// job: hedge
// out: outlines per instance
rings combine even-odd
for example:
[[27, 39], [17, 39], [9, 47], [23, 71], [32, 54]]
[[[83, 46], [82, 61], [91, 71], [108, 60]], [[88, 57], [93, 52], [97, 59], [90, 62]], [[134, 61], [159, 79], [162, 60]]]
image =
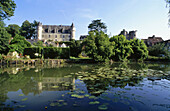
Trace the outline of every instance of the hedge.
[[37, 53], [41, 54], [41, 48], [35, 47], [31, 47], [33, 48], [25, 48], [24, 51], [23, 55], [26, 56], [24, 55], [29, 55], [31, 59], [39, 58], [34, 54]]
[[31, 48], [25, 48], [24, 52], [24, 56], [27, 55], [29, 55], [31, 59], [39, 58], [34, 54], [36, 53], [40, 54], [40, 56], [39, 56], [40, 58], [42, 53], [44, 57], [44, 59], [69, 59], [70, 57], [70, 49], [68, 48], [62, 48], [52, 47], [38, 48], [35, 47]]
[[54, 59], [69, 59], [70, 57], [70, 49], [68, 48], [61, 48], [51, 47], [47, 47], [45, 48], [44, 49], [44, 53], [43, 51], [44, 55], [44, 58], [47, 59], [47, 58]]

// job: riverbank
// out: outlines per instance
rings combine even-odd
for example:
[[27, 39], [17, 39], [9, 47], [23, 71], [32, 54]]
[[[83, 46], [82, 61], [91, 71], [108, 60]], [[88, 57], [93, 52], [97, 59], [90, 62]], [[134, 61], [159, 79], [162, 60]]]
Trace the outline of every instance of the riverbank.
[[[90, 58], [86, 59], [78, 58], [74, 59], [70, 58], [72, 59], [24, 59], [8, 60], [0, 60], [0, 66], [7, 65], [37, 65], [41, 64], [45, 65], [43, 64], [52, 65], [57, 65], [65, 63], [87, 63], [94, 64], [92, 63], [97, 63], [99, 62], [92, 60], [94, 59], [88, 59]], [[157, 59], [153, 58], [149, 58], [144, 61], [145, 62], [170, 62], [170, 60], [169, 59], [155, 58]], [[116, 62], [114, 62], [114, 61], [110, 61], [111, 64]], [[136, 61], [132, 61], [130, 62], [134, 62]]]

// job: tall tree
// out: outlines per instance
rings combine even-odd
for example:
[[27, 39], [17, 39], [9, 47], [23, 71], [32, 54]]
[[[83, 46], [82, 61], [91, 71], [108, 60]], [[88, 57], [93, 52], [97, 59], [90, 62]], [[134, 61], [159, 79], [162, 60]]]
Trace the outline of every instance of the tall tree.
[[123, 61], [127, 60], [127, 59], [131, 54], [132, 50], [133, 51], [129, 41], [127, 40], [125, 36], [122, 35], [118, 36], [114, 36], [110, 38], [110, 43], [111, 41], [113, 45], [114, 43], [113, 54], [111, 58], [112, 59], [116, 61]]
[[5, 19], [7, 18], [10, 19], [8, 18], [14, 15], [14, 13], [16, 6], [15, 2], [12, 0], [0, 0], [0, 21]]
[[32, 37], [35, 39], [37, 39], [37, 32], [38, 24], [39, 22], [35, 20], [34, 20], [32, 24], [31, 22], [31, 29]]
[[101, 22], [101, 19], [97, 19], [99, 20], [93, 20], [91, 24], [90, 23], [88, 27], [89, 31], [98, 31], [98, 32], [102, 31], [106, 33], [107, 31], [107, 25], [106, 27], [105, 23]]
[[97, 32], [99, 31], [90, 31], [89, 34], [85, 40], [84, 38], [83, 45], [84, 47], [85, 45], [85, 51], [88, 56], [92, 58], [96, 61], [104, 61], [109, 60], [109, 56], [110, 58], [112, 54], [113, 45], [112, 45], [110, 41], [109, 43], [109, 38], [107, 34], [106, 35], [103, 31]]
[[31, 39], [31, 38], [33, 35], [32, 31], [32, 27], [31, 23], [27, 20], [23, 22], [20, 30], [21, 34], [21, 36], [23, 36], [27, 39]]
[[11, 35], [6, 31], [4, 22], [2, 21], [0, 21], [0, 54], [4, 53], [5, 55], [8, 51], [9, 47], [9, 42]]
[[11, 34], [12, 37], [15, 37], [16, 34], [20, 34], [20, 26], [19, 26], [15, 24], [10, 24], [10, 26], [9, 24], [7, 28], [6, 26], [6, 30], [7, 30], [9, 34]]

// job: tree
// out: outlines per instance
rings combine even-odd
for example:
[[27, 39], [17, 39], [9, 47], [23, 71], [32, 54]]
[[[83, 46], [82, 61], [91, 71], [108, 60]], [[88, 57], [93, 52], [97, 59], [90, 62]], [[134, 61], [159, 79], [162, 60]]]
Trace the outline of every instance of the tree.
[[[169, 7], [169, 13], [168, 11], [169, 15], [170, 16], [170, 0], [165, 0], [167, 4], [167, 7]], [[169, 19], [169, 26], [170, 24], [170, 18]]]
[[119, 61], [123, 61], [127, 60], [127, 59], [131, 54], [132, 50], [133, 51], [129, 41], [127, 40], [125, 36], [121, 35], [119, 36], [114, 36], [110, 38], [110, 43], [111, 41], [113, 45], [114, 43], [113, 53], [111, 57], [112, 60]]
[[2, 21], [0, 21], [0, 51], [1, 55], [2, 53], [6, 54], [8, 52], [9, 46], [9, 42], [11, 35], [6, 31], [4, 22]]
[[134, 38], [135, 39], [130, 40], [130, 43], [132, 47], [133, 53], [132, 53], [130, 58], [137, 60], [135, 61], [139, 60], [143, 60], [147, 58], [148, 54], [147, 46], [146, 46], [144, 42], [138, 39]]
[[11, 34], [12, 37], [15, 37], [16, 34], [20, 34], [20, 26], [19, 26], [15, 24], [12, 24], [8, 25], [8, 27], [6, 27], [7, 32], [10, 34]]
[[10, 45], [10, 52], [18, 51], [16, 52], [21, 53], [23, 53], [25, 48], [30, 47], [31, 47], [31, 43], [26, 40], [25, 37], [24, 37], [20, 35], [16, 34], [14, 38], [11, 40]]
[[169, 57], [170, 55], [169, 47], [162, 43], [160, 43], [153, 46], [149, 47], [148, 46], [149, 55], [154, 56], [160, 57], [158, 56], [163, 55]]
[[35, 40], [37, 37], [37, 32], [38, 24], [39, 22], [35, 20], [34, 20], [32, 24], [31, 22], [31, 31], [30, 31], [32, 34], [32, 36]]
[[77, 57], [78, 57], [78, 56], [81, 52], [82, 51], [81, 48], [82, 50], [81, 43], [81, 42], [77, 40], [74, 40], [74, 39], [70, 41], [70, 56]]
[[89, 34], [85, 40], [84, 38], [83, 45], [84, 47], [85, 45], [85, 49], [84, 49], [86, 54], [90, 57], [94, 59], [96, 61], [104, 61], [109, 60], [110, 56], [111, 58], [113, 46], [109, 41], [109, 39], [108, 35], [101, 31], [100, 32], [96, 31], [90, 31]]
[[27, 20], [23, 22], [20, 30], [21, 34], [21, 36], [23, 36], [27, 39], [31, 39], [31, 38], [33, 35], [32, 31], [32, 27], [31, 23]]
[[37, 43], [33, 43], [34, 46], [39, 47], [44, 47], [44, 46], [42, 41], [37, 41]]
[[101, 22], [101, 19], [97, 20], [93, 20], [91, 24], [90, 23], [88, 27], [89, 31], [98, 31], [98, 32], [102, 31], [106, 33], [107, 31], [107, 25], [106, 27], [105, 23]]
[[14, 13], [16, 6], [15, 2], [12, 0], [0, 0], [0, 21], [1, 21], [7, 18], [10, 19], [8, 18], [14, 15]]

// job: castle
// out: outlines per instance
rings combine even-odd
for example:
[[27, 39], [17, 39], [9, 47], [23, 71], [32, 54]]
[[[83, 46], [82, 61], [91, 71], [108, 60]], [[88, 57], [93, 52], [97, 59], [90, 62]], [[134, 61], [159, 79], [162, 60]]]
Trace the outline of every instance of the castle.
[[118, 35], [123, 35], [127, 38], [126, 39], [130, 40], [131, 39], [136, 38], [136, 34], [137, 30], [133, 31], [129, 31], [129, 34], [124, 28], [123, 31], [120, 31], [122, 32]]
[[75, 32], [76, 30], [74, 25], [72, 22], [71, 26], [57, 25], [41, 25], [43, 24], [39, 22], [37, 29], [37, 39], [40, 40], [49, 41], [47, 40], [54, 41], [70, 41], [71, 39], [75, 39]]

